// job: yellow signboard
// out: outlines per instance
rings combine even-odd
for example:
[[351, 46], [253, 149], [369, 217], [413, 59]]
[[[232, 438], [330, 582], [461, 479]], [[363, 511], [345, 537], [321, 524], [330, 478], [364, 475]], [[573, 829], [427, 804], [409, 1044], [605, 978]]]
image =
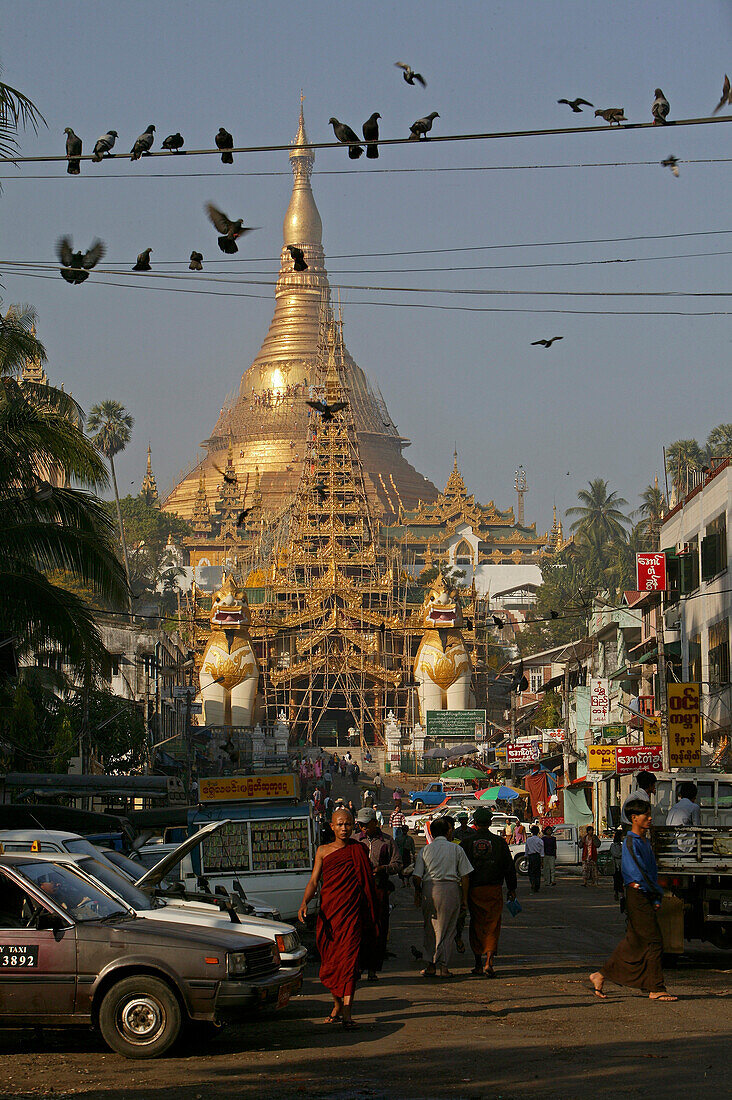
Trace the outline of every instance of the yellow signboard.
[[660, 716], [657, 717], [643, 718], [643, 743], [644, 747], [653, 746], [658, 746], [662, 744], [661, 735], [661, 721]]
[[667, 687], [668, 709], [669, 763], [671, 768], [701, 767], [701, 742], [702, 738], [700, 704], [700, 683], [669, 683]]
[[270, 799], [289, 799], [297, 797], [295, 776], [291, 774], [281, 774], [279, 775], [243, 776], [203, 778], [199, 781], [199, 798], [200, 802], [225, 801], [244, 801]]
[[616, 769], [616, 747], [613, 745], [590, 745], [588, 748], [588, 771], [595, 772], [614, 772]]

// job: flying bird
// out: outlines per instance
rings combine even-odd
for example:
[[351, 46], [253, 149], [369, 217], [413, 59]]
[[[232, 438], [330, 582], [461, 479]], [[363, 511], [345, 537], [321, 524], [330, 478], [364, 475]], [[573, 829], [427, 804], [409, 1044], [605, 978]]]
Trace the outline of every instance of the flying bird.
[[223, 478], [225, 483], [231, 485], [237, 484], [237, 479], [235, 475], [231, 475], [214, 463], [214, 468]]
[[66, 141], [66, 154], [68, 159], [67, 174], [80, 174], [80, 160], [78, 159], [82, 154], [82, 139], [77, 136], [71, 127], [66, 127], [64, 131], [67, 136]]
[[618, 125], [622, 122], [627, 120], [622, 107], [613, 107], [609, 108], [595, 110], [595, 117], [601, 117], [611, 125], [614, 123]]
[[305, 403], [321, 414], [323, 423], [331, 421], [336, 413], [347, 407], [347, 402], [336, 402], [329, 406], [326, 402], [309, 400]]
[[720, 100], [716, 107], [714, 109], [712, 113], [715, 114], [726, 104], [732, 105], [731, 88], [729, 76], [725, 74], [722, 92]]
[[154, 136], [155, 126], [151, 123], [147, 128], [136, 140], [131, 151], [131, 160], [138, 160], [145, 154], [149, 153], [154, 141]]
[[670, 109], [670, 105], [663, 92], [660, 88], [656, 88], [654, 93], [655, 97], [652, 107], [653, 125], [665, 125]]
[[555, 341], [561, 340], [564, 338], [561, 336], [556, 336], [549, 339], [542, 339], [535, 341], [531, 342], [533, 347], [538, 345], [542, 346], [546, 349], [550, 348]]
[[233, 147], [233, 136], [223, 127], [221, 127], [215, 137], [215, 143], [217, 148], [222, 151], [221, 160], [223, 164], [234, 164], [234, 158], [230, 151]]
[[105, 154], [109, 154], [115, 143], [118, 136], [118, 131], [110, 130], [98, 138], [93, 151], [92, 160], [96, 162], [100, 162]]
[[403, 79], [411, 86], [413, 86], [415, 79], [422, 87], [426, 87], [426, 81], [422, 75], [416, 72], [407, 64], [398, 61], [395, 65], [403, 70]]
[[304, 251], [295, 245], [287, 245], [286, 247], [292, 258], [294, 271], [301, 272], [307, 270], [308, 266], [304, 258]]
[[432, 128], [433, 122], [435, 118], [440, 117], [437, 112], [431, 112], [430, 114], [415, 121], [410, 127], [410, 136], [409, 140], [420, 140], [420, 137], [428, 141], [427, 134]]
[[[378, 142], [379, 134], [378, 121], [381, 117], [378, 112], [374, 112], [364, 123], [362, 127], [363, 137], [366, 142]], [[370, 159], [378, 159], [379, 154], [378, 145], [371, 144], [366, 147], [366, 156]]]
[[162, 148], [175, 153], [178, 153], [184, 144], [184, 139], [180, 133], [175, 133], [166, 137], [162, 143]]
[[201, 253], [194, 250], [191, 253], [190, 257], [189, 270], [199, 271], [203, 270], [202, 264], [203, 256]]
[[414, 946], [412, 945], [410, 949], [412, 955], [416, 961], [422, 960], [423, 956], [423, 952], [419, 950]]
[[332, 117], [328, 121], [333, 127], [336, 140], [342, 143], [349, 145], [349, 159], [358, 159], [363, 153], [363, 148], [359, 143], [359, 139], [351, 127], [344, 123], [339, 122], [338, 118]]
[[253, 229], [255, 227], [247, 227], [243, 225], [243, 219], [232, 220], [224, 213], [211, 203], [207, 203], [205, 207], [209, 219], [220, 234], [218, 241], [219, 247], [224, 253], [233, 254], [239, 252], [236, 243], [237, 239]]
[[679, 174], [678, 159], [675, 155], [670, 155], [661, 162], [661, 165], [670, 169], [673, 175], [678, 178]]
[[105, 245], [97, 238], [86, 253], [74, 252], [71, 238], [67, 236], [60, 239], [57, 244], [57, 254], [62, 266], [60, 274], [69, 283], [75, 285], [81, 284], [88, 279], [90, 270], [101, 260], [105, 252]]
[[135, 271], [151, 271], [150, 256], [153, 250], [148, 247], [139, 254], [132, 270]]
[[237, 517], [236, 524], [239, 528], [253, 509], [250, 507], [240, 511]]
[[588, 101], [578, 97], [577, 99], [571, 100], [564, 98], [558, 100], [557, 104], [565, 104], [569, 106], [573, 113], [582, 113], [582, 104], [592, 108], [594, 105]]

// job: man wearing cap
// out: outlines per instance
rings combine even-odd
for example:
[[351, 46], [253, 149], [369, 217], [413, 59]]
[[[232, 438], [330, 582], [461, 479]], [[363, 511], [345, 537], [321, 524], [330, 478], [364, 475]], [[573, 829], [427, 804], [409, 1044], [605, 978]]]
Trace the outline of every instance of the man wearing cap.
[[469, 838], [462, 842], [462, 846], [473, 868], [469, 876], [468, 895], [468, 907], [470, 915], [469, 939], [475, 962], [472, 974], [495, 978], [493, 959], [497, 949], [501, 927], [503, 903], [503, 885], [505, 881], [508, 899], [515, 898], [517, 882], [516, 870], [508, 845], [503, 837], [495, 834], [490, 830], [492, 811], [487, 807], [480, 806], [474, 813], [474, 827]]
[[472, 835], [473, 831], [469, 825], [469, 814], [464, 811], [457, 815], [457, 825], [454, 831], [454, 841], [461, 843]]
[[379, 934], [368, 962], [368, 981], [377, 981], [377, 972], [382, 969], [386, 953], [389, 927], [389, 896], [394, 887], [390, 880], [391, 875], [400, 873], [402, 869], [402, 860], [394, 840], [381, 831], [375, 811], [372, 807], [365, 807], [359, 811], [356, 819], [362, 830], [358, 839], [366, 847], [374, 873], [378, 912]]

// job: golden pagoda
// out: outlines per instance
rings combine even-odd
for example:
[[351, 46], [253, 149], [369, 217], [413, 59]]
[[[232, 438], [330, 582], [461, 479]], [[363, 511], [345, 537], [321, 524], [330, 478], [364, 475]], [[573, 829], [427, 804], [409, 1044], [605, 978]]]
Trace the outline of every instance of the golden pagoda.
[[140, 495], [146, 503], [152, 506], [159, 507], [160, 503], [156, 479], [152, 469], [151, 446], [149, 442], [147, 453], [147, 460], [146, 471], [141, 486]]
[[[272, 322], [258, 354], [242, 378], [234, 405], [223, 409], [210, 437], [202, 445], [208, 453], [169, 494], [162, 507], [190, 521], [200, 519], [202, 494], [211, 502], [217, 499], [222, 467], [230, 450], [239, 489], [238, 503], [243, 510], [254, 502], [244, 494], [245, 483], [251, 486], [257, 473], [262, 512], [269, 521], [281, 515], [292, 502], [299, 483], [310, 430], [308, 399], [312, 396], [323, 327], [334, 322], [322, 240], [322, 222], [312, 193], [311, 178], [315, 156], [308, 143], [301, 103], [298, 130], [289, 156], [293, 175], [293, 188], [283, 227], [283, 241]], [[401, 452], [410, 442], [400, 435], [389, 414], [382, 396], [342, 345], [343, 374], [355, 431], [358, 435], [365, 491], [376, 518], [396, 519], [400, 506], [414, 508], [419, 500], [433, 500], [437, 489], [408, 463]], [[225, 556], [213, 522], [208, 544], [200, 549], [210, 564], [222, 564]], [[287, 245], [297, 245], [304, 253], [307, 270], [295, 273]], [[191, 545], [191, 565], [200, 558]]]

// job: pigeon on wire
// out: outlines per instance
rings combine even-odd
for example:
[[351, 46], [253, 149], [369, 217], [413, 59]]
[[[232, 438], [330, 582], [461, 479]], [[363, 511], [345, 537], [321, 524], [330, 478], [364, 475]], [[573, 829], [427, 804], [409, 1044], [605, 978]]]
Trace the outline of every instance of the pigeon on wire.
[[500, 630], [505, 626], [505, 622], [497, 615], [493, 615], [492, 618], [494, 624], [497, 629]]
[[535, 341], [531, 342], [532, 346], [541, 346], [545, 348], [545, 349], [549, 349], [554, 342], [564, 339], [562, 336], [556, 336], [549, 339], [542, 339]]
[[422, 87], [426, 87], [426, 81], [422, 75], [416, 72], [407, 64], [398, 61], [395, 65], [403, 70], [403, 78], [410, 86], [414, 85], [415, 79]]
[[233, 137], [224, 127], [220, 127], [218, 132], [215, 137], [215, 143], [217, 148], [222, 151], [221, 160], [223, 164], [234, 164], [234, 158], [230, 151], [233, 147]]
[[351, 127], [344, 123], [339, 122], [338, 118], [332, 117], [328, 121], [333, 127], [335, 136], [337, 141], [349, 145], [349, 157], [352, 159], [357, 159], [362, 156], [363, 150], [358, 137]]
[[[378, 121], [381, 117], [378, 112], [374, 112], [364, 123], [362, 127], [363, 137], [366, 142], [378, 142], [379, 134]], [[372, 144], [366, 146], [366, 156], [370, 159], [378, 159], [379, 154], [378, 145]]]
[[239, 513], [236, 520], [236, 526], [240, 527], [252, 510], [252, 508], [250, 507], [242, 510]]
[[601, 117], [611, 125], [614, 124], [620, 125], [620, 123], [627, 120], [624, 112], [624, 108], [620, 107], [611, 107], [604, 109], [599, 109], [595, 110], [595, 117]]
[[223, 212], [209, 202], [205, 207], [209, 219], [220, 234], [218, 238], [218, 245], [222, 252], [229, 254], [234, 254], [238, 252], [238, 248], [236, 244], [237, 239], [254, 228], [244, 226], [241, 218], [233, 221]]
[[661, 165], [670, 169], [673, 175], [678, 178], [679, 176], [678, 159], [675, 155], [670, 155], [662, 161]]
[[236, 476], [229, 474], [224, 470], [214, 463], [214, 468], [223, 478], [225, 483], [231, 485], [237, 484], [237, 480]]
[[184, 144], [184, 139], [180, 133], [175, 133], [166, 137], [162, 143], [162, 148], [171, 152], [178, 153]]
[[427, 135], [432, 128], [434, 119], [440, 117], [437, 112], [431, 112], [430, 114], [415, 121], [410, 127], [410, 136], [409, 140], [419, 140], [421, 139], [428, 140]]
[[323, 423], [330, 422], [336, 413], [347, 407], [347, 402], [337, 402], [329, 405], [325, 402], [317, 400], [307, 400], [306, 404], [321, 414]]
[[96, 238], [85, 254], [80, 251], [74, 252], [71, 238], [67, 236], [61, 238], [57, 244], [57, 254], [62, 266], [60, 273], [64, 280], [73, 285], [79, 285], [88, 279], [90, 270], [101, 260], [105, 253], [105, 244]]
[[552, 620], [556, 620], [559, 618], [559, 614], [556, 610], [552, 609], [550, 609], [550, 619]]
[[151, 270], [150, 257], [153, 250], [148, 247], [139, 254], [132, 270], [144, 272]]
[[714, 115], [726, 104], [732, 106], [731, 86], [729, 76], [725, 74], [721, 97], [719, 102], [712, 112]]
[[195, 250], [191, 252], [190, 259], [189, 270], [198, 271], [203, 271], [202, 261], [203, 263], [203, 255]]
[[295, 245], [287, 245], [286, 247], [292, 258], [293, 262], [293, 271], [300, 272], [307, 270], [308, 266], [304, 258], [304, 251]]
[[66, 154], [68, 159], [67, 174], [80, 174], [80, 160], [78, 159], [82, 154], [82, 139], [76, 135], [71, 127], [66, 127], [64, 131], [66, 135]]
[[92, 156], [92, 160], [96, 162], [101, 162], [105, 154], [109, 155], [115, 143], [118, 136], [118, 131], [110, 130], [98, 138], [95, 144]]
[[656, 88], [654, 93], [655, 97], [652, 107], [653, 125], [666, 125], [667, 119], [670, 109], [670, 105], [663, 92], [660, 88]]
[[138, 160], [144, 155], [149, 153], [154, 141], [154, 136], [155, 126], [151, 123], [142, 134], [138, 136], [131, 151], [131, 160]]
[[573, 113], [582, 113], [582, 105], [592, 107], [595, 105], [579, 97], [573, 100], [562, 98], [557, 101], [558, 104], [565, 104], [569, 106]]

